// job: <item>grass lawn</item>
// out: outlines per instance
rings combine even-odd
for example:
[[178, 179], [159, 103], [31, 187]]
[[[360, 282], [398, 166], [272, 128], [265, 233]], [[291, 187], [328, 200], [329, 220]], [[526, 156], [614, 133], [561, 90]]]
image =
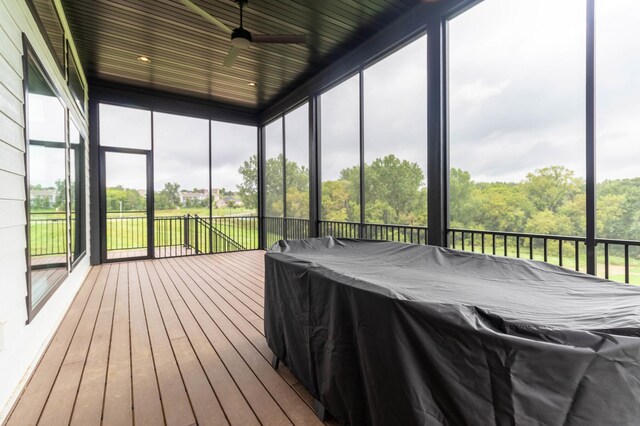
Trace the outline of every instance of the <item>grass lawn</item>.
[[[214, 251], [224, 251], [235, 248], [227, 239], [233, 240], [246, 249], [258, 249], [258, 221], [255, 217], [248, 219], [242, 217], [254, 215], [253, 210], [226, 208], [213, 210], [213, 228], [228, 238], [217, 236], [214, 230], [211, 245]], [[64, 213], [52, 211], [39, 211], [32, 218], [30, 233], [30, 247], [32, 255], [58, 254], [65, 253], [66, 242]], [[108, 250], [144, 248], [147, 244], [147, 223], [145, 214], [138, 212], [121, 213], [108, 213], [107, 232]], [[208, 208], [185, 208], [181, 209], [155, 211], [155, 246], [184, 244], [184, 217], [188, 214], [208, 219]], [[624, 256], [618, 255], [612, 247], [609, 258], [609, 279], [624, 283]], [[630, 254], [629, 279], [631, 284], [640, 285], [640, 248], [631, 248]], [[563, 266], [575, 270], [575, 249], [572, 242], [565, 242], [563, 246]], [[209, 252], [209, 232], [207, 227], [201, 226], [198, 230], [198, 248], [204, 252]], [[547, 253], [547, 263], [559, 265], [558, 243], [549, 241]], [[586, 273], [586, 250], [582, 243], [580, 247], [579, 270]], [[528, 239], [521, 239], [520, 258], [530, 258]], [[597, 270], [600, 277], [604, 277], [605, 271], [603, 250], [599, 250]], [[544, 252], [540, 244], [535, 244], [532, 259], [544, 261]], [[281, 235], [274, 232], [268, 232], [267, 237], [268, 246], [281, 239]], [[516, 257], [515, 239], [508, 242], [508, 256]], [[503, 239], [496, 239], [496, 254], [501, 256], [504, 252]], [[190, 220], [190, 245], [195, 245], [195, 230], [192, 224], [196, 221]], [[485, 253], [492, 253], [491, 239], [487, 238], [485, 242]], [[482, 252], [481, 241], [478, 237], [475, 242], [475, 252]], [[465, 249], [470, 250], [470, 238], [466, 238]], [[460, 240], [456, 241], [456, 248], [461, 248]]]

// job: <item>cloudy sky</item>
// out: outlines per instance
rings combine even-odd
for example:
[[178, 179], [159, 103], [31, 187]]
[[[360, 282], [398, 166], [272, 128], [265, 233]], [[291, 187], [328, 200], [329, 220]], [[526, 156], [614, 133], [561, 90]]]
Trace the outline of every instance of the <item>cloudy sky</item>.
[[[450, 132], [451, 166], [468, 170], [476, 181], [519, 181], [535, 169], [551, 165], [564, 165], [584, 177], [585, 109], [585, 0], [487, 0], [450, 21]], [[639, 27], [640, 2], [633, 0], [597, 1], [597, 142], [598, 180], [637, 176], [640, 159], [640, 88], [636, 70], [640, 70]], [[365, 158], [367, 162], [390, 153], [417, 162], [426, 170], [426, 35], [365, 70], [364, 79]], [[208, 121], [155, 113], [155, 187], [159, 189], [168, 181], [178, 181], [183, 188], [206, 187], [208, 183]], [[355, 76], [321, 95], [322, 179], [336, 179], [341, 169], [355, 165], [359, 162], [358, 95], [359, 80]], [[213, 187], [234, 188], [241, 180], [237, 170], [245, 159], [256, 153], [256, 128], [215, 122], [211, 126], [213, 145]], [[101, 105], [101, 143], [110, 145], [149, 148], [151, 139], [150, 112]], [[287, 153], [290, 158], [307, 165], [307, 105], [286, 116]], [[139, 160], [122, 155], [114, 160], [110, 184], [140, 185], [144, 177], [138, 169]], [[274, 157], [281, 152], [282, 129], [279, 121], [267, 127], [267, 156]]]

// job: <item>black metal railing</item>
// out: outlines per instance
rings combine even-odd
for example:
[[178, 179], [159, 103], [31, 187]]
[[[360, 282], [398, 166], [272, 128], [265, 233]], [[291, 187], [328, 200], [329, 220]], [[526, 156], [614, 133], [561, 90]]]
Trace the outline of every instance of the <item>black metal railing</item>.
[[571, 268], [577, 271], [585, 269], [584, 257], [587, 251], [582, 250], [586, 241], [585, 237], [524, 233], [461, 229], [448, 229], [450, 248], [510, 257], [535, 259]]
[[216, 216], [218, 217], [201, 218], [217, 232], [223, 235], [232, 242], [222, 243], [216, 246], [215, 238], [209, 252], [215, 252], [220, 247], [225, 247], [225, 244], [232, 246], [236, 243], [240, 250], [254, 250], [259, 248], [259, 219], [255, 216]]
[[401, 242], [419, 244], [427, 244], [428, 235], [428, 231], [427, 227], [423, 227], [406, 225], [384, 224], [368, 224], [366, 223], [362, 225], [361, 232], [362, 238], [369, 239]]
[[66, 235], [66, 223], [65, 212], [35, 212], [30, 214], [30, 255], [32, 256], [65, 255], [67, 250]]
[[285, 218], [286, 228], [286, 235], [287, 239], [304, 239], [309, 237], [309, 230], [310, 222], [308, 219], [298, 218]]
[[264, 225], [265, 240], [266, 246], [265, 248], [269, 248], [279, 241], [285, 238], [284, 232], [285, 222], [284, 218], [280, 217], [264, 217], [263, 221]]
[[[449, 229], [449, 247], [462, 250], [519, 258], [526, 258], [543, 261], [572, 269], [577, 271], [586, 272], [586, 237], [493, 231], [462, 229]], [[640, 241], [596, 238], [595, 242], [598, 252], [596, 268], [597, 275], [605, 278], [627, 283], [640, 283]]]
[[[223, 252], [258, 249], [258, 218], [250, 216], [216, 217], [202, 217], [188, 214], [183, 216], [159, 216], [154, 218], [154, 239], [155, 257], [171, 257], [195, 254]], [[136, 256], [146, 255], [139, 250], [147, 248], [146, 216], [107, 217], [107, 248], [108, 252], [119, 251], [137, 251]]]
[[339, 238], [361, 238], [377, 240], [393, 241], [420, 244], [427, 244], [428, 238], [428, 231], [427, 227], [407, 225], [387, 224], [376, 224], [366, 223], [362, 224], [355, 222], [329, 221], [320, 221], [319, 232], [321, 236], [333, 236]]
[[107, 251], [138, 250], [147, 248], [147, 216], [123, 216], [121, 217], [107, 217], [106, 223]]
[[197, 254], [202, 253], [214, 253], [234, 251], [241, 251], [247, 249], [241, 243], [231, 238], [220, 230], [213, 221], [214, 218], [203, 218], [196, 216], [187, 215], [185, 218], [185, 246], [192, 248]]
[[640, 284], [640, 241], [631, 240], [611, 239], [598, 238], [595, 245], [599, 248], [598, 253], [598, 259], [602, 254], [603, 264], [598, 264], [598, 273], [602, 270], [604, 278], [629, 283]]
[[356, 222], [326, 221], [319, 221], [319, 236], [332, 236], [338, 238], [360, 238], [360, 224]]

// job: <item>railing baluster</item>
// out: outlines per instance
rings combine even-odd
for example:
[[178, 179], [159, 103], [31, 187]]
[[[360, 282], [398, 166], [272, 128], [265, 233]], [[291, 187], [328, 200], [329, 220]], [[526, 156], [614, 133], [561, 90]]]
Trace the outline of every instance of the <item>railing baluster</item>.
[[544, 261], [547, 262], [548, 258], [548, 249], [547, 245], [548, 241], [547, 238], [544, 238], [543, 241], [543, 251]]
[[530, 237], [529, 240], [529, 253], [530, 259], [534, 259], [533, 242], [533, 237]]
[[605, 278], [608, 279], [609, 279], [609, 244], [607, 243], [605, 243], [604, 251], [605, 253]]
[[518, 235], [516, 238], [516, 257], [519, 258], [520, 258], [520, 238]]
[[629, 284], [630, 280], [629, 249], [629, 245], [625, 243], [624, 248], [624, 256], [625, 276], [625, 283]]
[[559, 266], [563, 266], [563, 242], [564, 242], [561, 238], [558, 242], [559, 246], [559, 253], [558, 251], [559, 257]]

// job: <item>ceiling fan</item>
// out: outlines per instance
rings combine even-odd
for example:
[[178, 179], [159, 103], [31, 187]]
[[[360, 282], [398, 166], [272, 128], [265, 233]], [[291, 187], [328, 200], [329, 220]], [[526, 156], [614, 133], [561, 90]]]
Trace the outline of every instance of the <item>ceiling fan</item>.
[[185, 6], [225, 32], [230, 35], [231, 44], [231, 48], [224, 61], [223, 66], [228, 67], [232, 66], [241, 49], [250, 47], [253, 43], [288, 44], [306, 44], [306, 35], [290, 35], [286, 34], [276, 35], [254, 35], [247, 30], [243, 28], [243, 9], [247, 4], [249, 0], [234, 0], [238, 5], [240, 9], [240, 26], [233, 30], [221, 21], [201, 8], [190, 0], [179, 0]]

